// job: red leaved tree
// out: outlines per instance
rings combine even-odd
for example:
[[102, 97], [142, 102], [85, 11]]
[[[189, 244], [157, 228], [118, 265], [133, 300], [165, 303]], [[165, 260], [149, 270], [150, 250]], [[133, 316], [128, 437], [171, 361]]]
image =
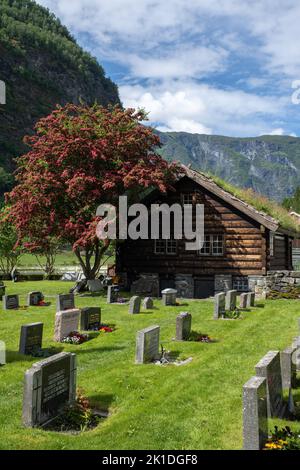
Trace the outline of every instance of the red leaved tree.
[[70, 105], [58, 108], [47, 117], [37, 122], [35, 136], [25, 138], [31, 150], [25, 155], [18, 159], [18, 169], [16, 173], [17, 186], [6, 196], [11, 208], [11, 213], [18, 235], [19, 244], [25, 244], [26, 248], [34, 252], [46, 249], [49, 240], [54, 239], [72, 245], [87, 279], [94, 279], [100, 266], [101, 260], [110, 245], [110, 241], [99, 241], [96, 236], [96, 226], [99, 220], [96, 216], [96, 210], [99, 204], [106, 203], [117, 204], [118, 197], [126, 191], [138, 191], [152, 186], [163, 192], [173, 183], [177, 170], [176, 165], [167, 163], [157, 152], [159, 139], [152, 129], [141, 124], [146, 117], [144, 112], [131, 109], [124, 110], [119, 107], [107, 109], [97, 105], [91, 107], [83, 106]]

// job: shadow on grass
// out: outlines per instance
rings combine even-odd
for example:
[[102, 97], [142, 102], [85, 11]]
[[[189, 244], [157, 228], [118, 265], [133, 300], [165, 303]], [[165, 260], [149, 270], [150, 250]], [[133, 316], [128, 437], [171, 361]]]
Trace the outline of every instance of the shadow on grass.
[[40, 355], [23, 355], [16, 351], [7, 351], [6, 354], [6, 363], [23, 362], [27, 361], [31, 363], [34, 358], [36, 361], [40, 361], [47, 358], [60, 353], [65, 349], [61, 346], [62, 347], [56, 347], [44, 348], [40, 350]]
[[100, 353], [103, 352], [109, 352], [120, 351], [125, 349], [125, 347], [117, 347], [119, 346], [111, 347], [107, 346], [95, 348], [85, 349], [80, 349], [80, 345], [77, 345], [73, 348], [75, 349], [77, 354], [82, 354], [80, 355], [96, 352]]
[[263, 304], [257, 304], [253, 307], [258, 308], [265, 308], [265, 305]]
[[110, 394], [96, 394], [94, 395], [89, 395], [88, 398], [90, 402], [92, 408], [103, 411], [108, 413], [110, 407], [115, 400], [115, 396]]

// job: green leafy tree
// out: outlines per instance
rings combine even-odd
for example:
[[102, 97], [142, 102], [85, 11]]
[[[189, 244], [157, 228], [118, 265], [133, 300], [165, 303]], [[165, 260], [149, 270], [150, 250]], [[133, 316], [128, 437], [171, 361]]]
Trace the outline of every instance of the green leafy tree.
[[22, 253], [21, 248], [16, 246], [18, 237], [14, 226], [11, 222], [8, 213], [9, 211], [7, 207], [3, 207], [0, 211], [0, 269], [6, 277], [9, 277], [14, 267], [16, 267]]

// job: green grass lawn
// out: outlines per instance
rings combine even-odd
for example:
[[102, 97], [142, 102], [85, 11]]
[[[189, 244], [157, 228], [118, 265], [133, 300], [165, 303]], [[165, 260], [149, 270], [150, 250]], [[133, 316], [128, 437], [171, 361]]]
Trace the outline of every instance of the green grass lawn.
[[[291, 344], [292, 340], [298, 333], [297, 319], [300, 315], [299, 301], [272, 301], [260, 302], [258, 307], [243, 313], [243, 319], [234, 321], [212, 320], [213, 303], [209, 301], [182, 301], [182, 306], [161, 308], [160, 301], [154, 301], [157, 309], [137, 315], [129, 315], [127, 305], [106, 305], [105, 297], [76, 297], [76, 306], [102, 306], [102, 322], [117, 324], [117, 331], [100, 335], [81, 346], [61, 345], [52, 342], [55, 311], [55, 293], [67, 293], [72, 284], [64, 282], [44, 282], [7, 283], [9, 293], [20, 293], [21, 305], [25, 305], [26, 293], [32, 290], [42, 290], [52, 306], [5, 312], [0, 309], [0, 339], [6, 342], [8, 353], [8, 364], [0, 369], [0, 449], [7, 449], [240, 449], [242, 445], [242, 386], [254, 373], [254, 365], [270, 350], [282, 349]], [[78, 364], [78, 385], [98, 409], [109, 409], [110, 417], [93, 430], [76, 435], [45, 431], [40, 429], [25, 429], [21, 423], [23, 383], [24, 373], [37, 359], [18, 355], [19, 335], [21, 324], [44, 321], [44, 347], [56, 346], [60, 350], [76, 352]], [[161, 340], [167, 349], [178, 352], [181, 358], [194, 357], [189, 365], [160, 367], [155, 365], [135, 365], [135, 337], [138, 330], [156, 324], [161, 326]], [[173, 342], [176, 315], [181, 311], [189, 311], [193, 317], [193, 330], [210, 335], [219, 341], [210, 344], [186, 342]]]
[[[64, 266], [80, 266], [79, 261], [75, 254], [71, 251], [61, 251], [56, 255], [55, 265], [59, 267]], [[40, 267], [35, 256], [28, 253], [24, 253], [21, 257], [18, 263], [18, 268], [25, 268]], [[103, 259], [106, 265], [114, 265], [114, 256], [109, 258], [105, 257]], [[44, 262], [45, 262], [44, 256], [39, 258]]]

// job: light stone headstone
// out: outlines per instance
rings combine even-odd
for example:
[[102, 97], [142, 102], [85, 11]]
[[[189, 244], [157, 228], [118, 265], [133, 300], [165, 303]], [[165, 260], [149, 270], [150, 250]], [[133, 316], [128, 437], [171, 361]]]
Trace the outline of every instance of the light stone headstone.
[[174, 289], [169, 288], [165, 289], [161, 292], [162, 296], [162, 302], [163, 306], [176, 306], [176, 304], [177, 290], [175, 289]]
[[251, 292], [247, 294], [247, 308], [254, 307], [255, 305], [255, 293], [253, 292]]
[[97, 293], [102, 291], [103, 289], [103, 285], [100, 279], [94, 279], [96, 280], [91, 280], [87, 281], [87, 285], [90, 292], [93, 293]]
[[286, 406], [283, 401], [282, 388], [281, 365], [280, 360], [280, 351], [269, 351], [259, 362], [255, 367], [256, 375], [259, 377], [263, 377], [266, 379], [267, 387], [267, 401], [268, 417], [272, 418], [276, 417], [281, 418], [285, 415], [286, 410]]
[[186, 312], [182, 312], [177, 316], [176, 321], [176, 340], [179, 341], [186, 341], [189, 339], [191, 332], [192, 315], [190, 313]]
[[22, 325], [20, 334], [19, 353], [25, 355], [32, 355], [38, 350], [42, 349], [43, 327], [43, 323], [35, 323], [24, 325]]
[[85, 308], [81, 309], [81, 330], [86, 331], [92, 331], [99, 330], [99, 329], [101, 325], [101, 309], [98, 307], [87, 307], [89, 308]]
[[154, 309], [153, 308], [153, 299], [150, 297], [146, 297], [143, 301], [143, 309], [148, 310]]
[[54, 342], [60, 342], [72, 332], [78, 331], [78, 326], [79, 322], [80, 314], [81, 313], [79, 309], [73, 309], [61, 311], [56, 313], [55, 320]]
[[223, 291], [222, 293], [216, 294], [214, 299], [214, 313], [213, 318], [216, 320], [223, 316], [223, 315], [225, 312], [225, 294]]
[[107, 295], [107, 302], [108, 304], [115, 303], [118, 301], [119, 291], [119, 286], [115, 285], [110, 285], [112, 286], [108, 286]]
[[59, 415], [66, 405], [70, 405], [74, 403], [76, 398], [76, 354], [63, 352], [34, 364], [25, 374], [23, 404], [23, 424], [27, 427], [33, 427], [42, 426], [48, 423], [54, 419]]
[[141, 364], [154, 361], [159, 359], [159, 349], [160, 327], [158, 326], [152, 326], [137, 332], [136, 343], [136, 363]]
[[56, 311], [59, 312], [66, 310], [76, 309], [75, 308], [75, 298], [73, 293], [69, 293], [71, 294], [60, 294], [57, 296], [57, 300]]
[[132, 296], [129, 303], [129, 314], [138, 314], [140, 313], [141, 303], [141, 298], [138, 296]]
[[2, 366], [6, 364], [6, 347], [5, 343], [6, 342], [0, 341], [0, 366]]
[[297, 372], [300, 372], [300, 336], [294, 338], [292, 346], [296, 349], [296, 350], [293, 356], [293, 360], [296, 365], [296, 368]]
[[281, 365], [282, 383], [283, 389], [288, 389], [295, 388], [297, 375], [296, 364], [294, 361], [294, 354], [297, 347], [291, 346], [280, 352]]
[[242, 293], [240, 296], [240, 308], [243, 309], [247, 308], [247, 303], [248, 293]]
[[19, 309], [19, 296], [17, 295], [6, 295], [2, 297], [3, 301], [3, 309], [6, 310], [15, 310]]
[[237, 290], [231, 290], [226, 293], [226, 297], [225, 308], [227, 311], [234, 311], [236, 308]]
[[268, 426], [267, 403], [267, 395], [266, 378], [254, 376], [243, 386], [243, 450], [261, 450], [268, 436]]
[[39, 303], [44, 300], [44, 297], [42, 293], [38, 291], [34, 291], [29, 293], [27, 299], [27, 305], [30, 306], [39, 306]]

